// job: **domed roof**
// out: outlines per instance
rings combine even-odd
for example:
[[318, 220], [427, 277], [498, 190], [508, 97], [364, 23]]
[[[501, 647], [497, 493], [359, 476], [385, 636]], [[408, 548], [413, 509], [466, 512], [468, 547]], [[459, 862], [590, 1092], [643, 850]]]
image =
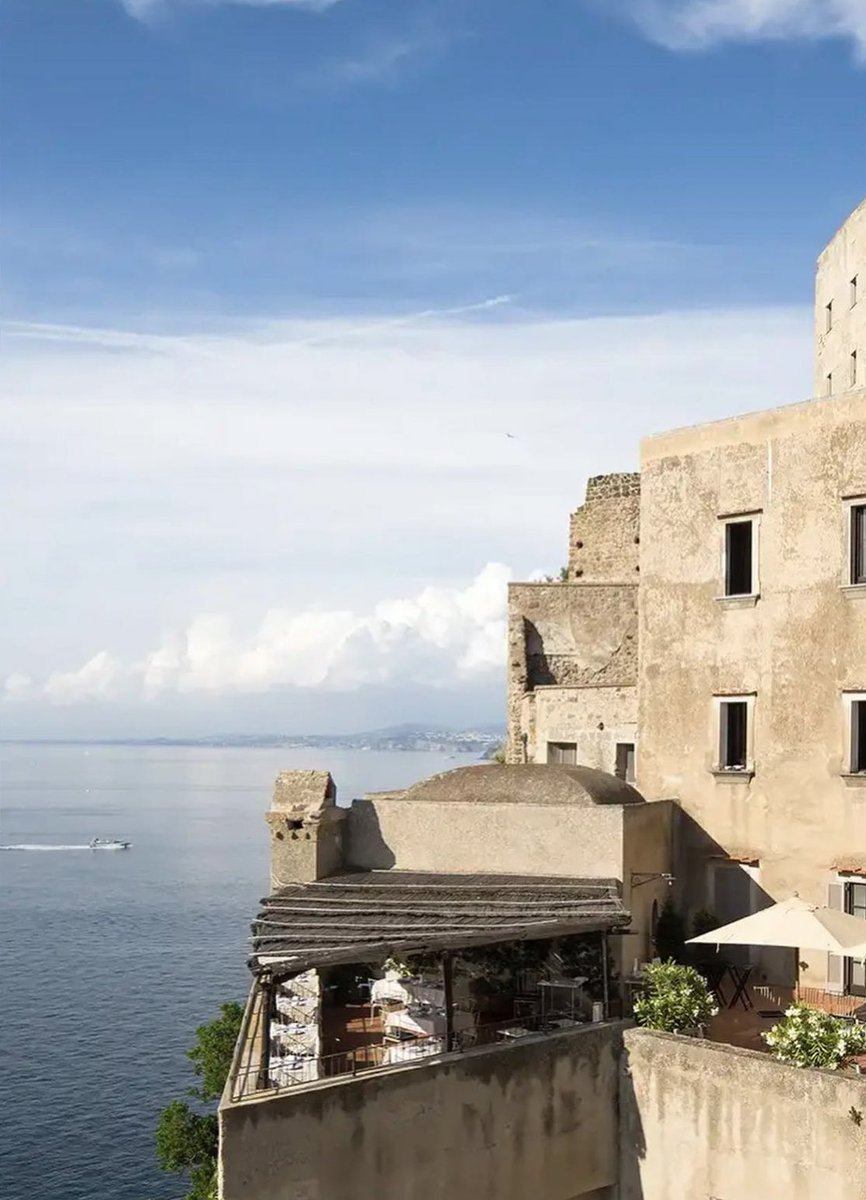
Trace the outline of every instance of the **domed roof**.
[[399, 793], [388, 793], [402, 798], [441, 802], [522, 804], [529, 805], [628, 805], [645, 802], [641, 794], [628, 783], [608, 773], [584, 766], [568, 766], [548, 764], [517, 764], [505, 765], [485, 763], [456, 769], [430, 777]]

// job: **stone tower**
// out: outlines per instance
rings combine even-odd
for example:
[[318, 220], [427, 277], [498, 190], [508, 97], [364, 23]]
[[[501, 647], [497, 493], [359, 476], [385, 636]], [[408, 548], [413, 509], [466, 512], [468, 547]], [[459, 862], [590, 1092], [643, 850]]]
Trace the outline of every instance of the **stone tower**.
[[270, 847], [271, 890], [295, 883], [311, 882], [339, 872], [342, 867], [342, 832], [346, 810], [336, 807], [336, 787], [330, 773], [322, 771], [289, 771], [278, 774], [271, 809], [266, 815], [271, 834]]

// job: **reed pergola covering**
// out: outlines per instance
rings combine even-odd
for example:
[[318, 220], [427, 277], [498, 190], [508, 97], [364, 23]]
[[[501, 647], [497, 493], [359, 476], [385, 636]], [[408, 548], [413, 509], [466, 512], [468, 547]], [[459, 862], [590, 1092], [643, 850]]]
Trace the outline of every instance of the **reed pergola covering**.
[[627, 926], [631, 917], [622, 905], [616, 880], [479, 874], [457, 875], [382, 870], [341, 875], [285, 887], [265, 898], [252, 930], [253, 954], [249, 966], [254, 973], [268, 972], [273, 979], [298, 974], [311, 969], [349, 963], [375, 962], [416, 952], [448, 951], [512, 941], [549, 939], [590, 932], [607, 932]]

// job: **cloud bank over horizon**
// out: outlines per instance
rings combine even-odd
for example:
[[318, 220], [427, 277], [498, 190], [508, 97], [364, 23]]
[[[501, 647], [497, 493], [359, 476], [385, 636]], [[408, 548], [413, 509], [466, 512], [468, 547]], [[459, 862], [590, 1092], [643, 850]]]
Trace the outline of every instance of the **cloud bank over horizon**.
[[314, 688], [347, 692], [365, 686], [409, 685], [440, 688], [459, 686], [465, 680], [503, 673], [506, 642], [506, 591], [511, 572], [503, 564], [488, 563], [465, 588], [427, 587], [413, 597], [380, 601], [371, 612], [271, 609], [248, 634], [235, 629], [228, 614], [200, 614], [183, 631], [167, 633], [159, 645], [137, 661], [127, 661], [104, 648], [75, 670], [54, 672], [39, 682], [19, 672], [5, 679], [4, 696], [9, 703], [43, 699], [54, 705], [113, 700], [119, 696], [134, 700], [159, 700], [166, 692], [189, 696], [199, 693], [261, 693], [277, 687]]
[[556, 572], [565, 560], [568, 513], [581, 502], [588, 475], [637, 468], [639, 439], [652, 432], [803, 399], [809, 393], [811, 312], [805, 308], [700, 311], [586, 319], [528, 314], [501, 295], [435, 312], [234, 323], [198, 333], [14, 323], [6, 328], [0, 371], [0, 408], [7, 418], [0, 487], [9, 519], [0, 534], [5, 620], [0, 630], [0, 680], [5, 680], [4, 726], [20, 737], [59, 723], [97, 734], [137, 727], [138, 714], [162, 712], [162, 732], [204, 721], [234, 727], [239, 703], [258, 726], [322, 727], [340, 712], [344, 726], [380, 720], [364, 707], [366, 694], [384, 697], [383, 715], [446, 720], [455, 709], [493, 720], [502, 710], [506, 579]]

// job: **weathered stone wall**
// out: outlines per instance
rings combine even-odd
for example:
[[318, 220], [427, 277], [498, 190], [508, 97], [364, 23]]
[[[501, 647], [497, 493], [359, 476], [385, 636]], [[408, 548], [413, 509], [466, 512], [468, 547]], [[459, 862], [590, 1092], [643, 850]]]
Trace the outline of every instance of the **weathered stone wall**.
[[626, 1031], [620, 1094], [622, 1159], [619, 1200], [858, 1200], [866, 1190], [866, 1121], [866, 1078], [851, 1074], [799, 1069], [778, 1063], [767, 1055], [638, 1029]]
[[[525, 697], [541, 686], [588, 689], [635, 688], [637, 668], [637, 584], [564, 584], [530, 583], [509, 586], [508, 679], [508, 757], [511, 762], [524, 761], [524, 733], [526, 737], [526, 761], [546, 761], [538, 757], [539, 749], [552, 740], [575, 740], [557, 737], [549, 728], [538, 725], [538, 712], [524, 706]], [[599, 696], [595, 703], [604, 705], [607, 701]], [[630, 725], [634, 723], [636, 712], [631, 713]], [[610, 763], [610, 742], [606, 761]]]
[[[674, 796], [706, 835], [708, 854], [729, 854], [758, 862], [758, 887], [772, 900], [795, 894], [825, 904], [837, 871], [866, 847], [866, 776], [847, 776], [846, 692], [866, 691], [866, 587], [848, 587], [849, 540], [846, 498], [866, 495], [866, 394], [862, 391], [650, 438], [643, 444], [638, 787], [648, 799]], [[757, 514], [759, 596], [747, 600], [723, 598], [724, 515]], [[719, 741], [717, 695], [753, 695], [753, 776], [716, 774]], [[822, 986], [827, 976], [827, 956], [805, 952], [807, 982]], [[693, 857], [689, 870], [699, 880], [701, 866]], [[709, 889], [710, 862], [703, 877]]]
[[370, 796], [353, 804], [346, 842], [347, 865], [367, 870], [394, 866], [403, 870], [439, 872], [529, 874], [620, 878], [623, 868], [622, 848], [623, 806], [541, 805], [531, 806], [502, 803], [454, 803]]
[[[573, 743], [577, 746], [577, 761], [581, 764], [611, 773], [616, 772], [618, 743], [635, 744], [637, 735], [637, 690], [635, 686], [614, 685], [606, 687], [541, 686], [525, 697], [523, 727], [529, 734], [527, 745], [530, 762], [547, 762], [548, 744], [552, 742]], [[535, 708], [531, 716], [527, 711], [528, 704]]]
[[634, 583], [637, 578], [639, 562], [640, 506], [640, 475], [636, 473], [594, 477], [588, 481], [585, 503], [570, 515], [568, 579], [572, 582]]
[[[827, 396], [830, 385], [834, 395], [866, 386], [866, 200], [864, 200], [833, 238], [818, 259], [816, 279], [815, 333], [816, 347], [815, 376], [815, 396]], [[832, 302], [832, 325], [827, 329], [827, 305]], [[856, 302], [852, 304], [852, 281], [856, 278]], [[856, 380], [851, 354], [857, 351]], [[832, 374], [832, 385], [827, 384]]]
[[618, 1169], [617, 1124], [617, 1068], [622, 1026], [609, 1023], [510, 1046], [480, 1049], [436, 1063], [423, 1062], [397, 1070], [370, 1073], [294, 1090], [260, 1102], [223, 1103], [220, 1110], [222, 1200], [549, 1200], [612, 1200]]

